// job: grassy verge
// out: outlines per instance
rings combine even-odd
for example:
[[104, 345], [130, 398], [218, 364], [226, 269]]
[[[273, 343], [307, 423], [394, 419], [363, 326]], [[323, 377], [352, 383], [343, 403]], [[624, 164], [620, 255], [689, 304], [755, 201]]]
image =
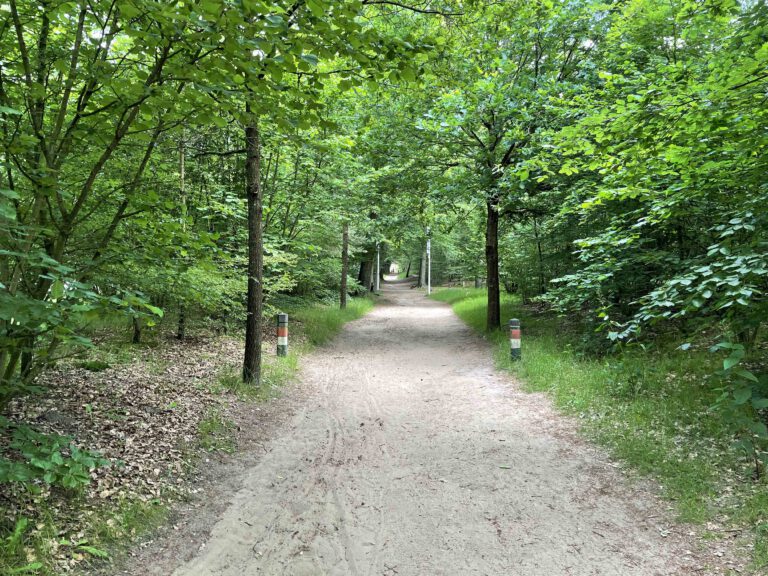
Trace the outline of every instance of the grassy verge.
[[341, 331], [345, 323], [361, 317], [373, 307], [374, 301], [370, 298], [355, 298], [348, 301], [346, 309], [341, 310], [337, 306], [317, 305], [302, 308], [294, 311], [292, 315], [293, 321], [291, 328], [292, 334], [298, 331], [299, 341], [303, 340], [311, 346], [319, 346], [325, 344]]
[[[661, 484], [665, 497], [674, 501], [681, 520], [698, 523], [723, 518], [726, 523], [747, 524], [754, 528], [757, 536], [753, 562], [759, 566], [768, 563], [768, 485], [751, 482], [747, 461], [732, 447], [733, 433], [725, 419], [712, 407], [720, 393], [718, 382], [709, 376], [717, 369], [717, 360], [705, 350], [683, 351], [661, 346], [651, 351], [633, 350], [614, 357], [597, 360], [582, 357], [574, 352], [573, 338], [556, 316], [534, 313], [510, 296], [504, 296], [502, 304], [502, 321], [515, 317], [522, 319], [522, 362], [510, 363], [507, 336], [502, 330], [484, 335], [494, 344], [497, 364], [519, 376], [526, 390], [547, 392], [562, 411], [579, 418], [584, 433], [640, 474], [652, 476]], [[484, 289], [439, 289], [432, 297], [451, 304], [459, 317], [478, 332], [485, 333], [486, 295]]]

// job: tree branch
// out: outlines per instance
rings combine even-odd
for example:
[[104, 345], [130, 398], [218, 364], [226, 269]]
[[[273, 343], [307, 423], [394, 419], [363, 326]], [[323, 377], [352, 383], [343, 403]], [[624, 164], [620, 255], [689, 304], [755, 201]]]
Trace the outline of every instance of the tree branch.
[[425, 8], [420, 8], [403, 4], [392, 0], [363, 0], [363, 5], [390, 5], [418, 13], [425, 14], [432, 14], [446, 16], [461, 16], [465, 14], [462, 12], [447, 12], [440, 10]]

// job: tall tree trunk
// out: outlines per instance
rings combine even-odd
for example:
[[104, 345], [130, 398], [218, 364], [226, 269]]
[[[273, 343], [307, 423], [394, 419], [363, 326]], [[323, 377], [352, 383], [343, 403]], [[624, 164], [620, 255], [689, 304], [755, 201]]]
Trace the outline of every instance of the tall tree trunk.
[[543, 266], [543, 258], [541, 240], [538, 231], [538, 224], [535, 216], [533, 219], [533, 227], [537, 250], [538, 281], [539, 283], [539, 295], [544, 294], [545, 290], [545, 284]]
[[[179, 174], [180, 206], [182, 229], [186, 233], [186, 223], [188, 211], [187, 202], [186, 184], [185, 179], [185, 131], [182, 129], [179, 145]], [[186, 313], [184, 300], [179, 303], [179, 313], [176, 339], [183, 340], [185, 336], [186, 326]]]
[[[245, 129], [246, 149], [246, 187], [248, 211], [248, 280], [247, 303], [246, 336], [243, 369], [243, 382], [260, 385], [261, 367], [262, 318], [263, 287], [262, 282], [263, 269], [262, 212], [262, 200], [260, 182], [260, 145], [257, 121], [254, 117]], [[250, 106], [246, 104], [246, 113], [251, 114]]]
[[375, 246], [369, 246], [364, 255], [360, 265], [360, 270], [358, 280], [365, 290], [369, 292], [373, 290], [373, 286], [375, 263], [376, 251]]
[[485, 254], [486, 258], [487, 300], [487, 330], [491, 331], [500, 328], [500, 297], [499, 274], [498, 237], [498, 225], [499, 219], [497, 198], [491, 197], [486, 204], [487, 209]]
[[424, 247], [422, 251], [419, 268], [419, 278], [417, 286], [420, 287], [424, 287], [426, 284], [426, 247]]
[[20, 373], [22, 380], [27, 381], [31, 372], [34, 355], [35, 343], [35, 337], [25, 339], [24, 348], [21, 355]]
[[139, 344], [141, 341], [142, 330], [141, 321], [138, 317], [134, 316], [132, 320], [133, 331], [132, 342], [134, 344]]
[[347, 221], [343, 222], [342, 241], [342, 266], [340, 292], [340, 308], [345, 309], [347, 305], [347, 280], [349, 269], [349, 257], [348, 253], [349, 235], [349, 226]]
[[363, 284], [365, 287], [366, 291], [370, 292], [373, 291], [373, 278], [374, 264], [372, 260], [367, 260], [364, 265], [364, 273]]
[[407, 265], [407, 266], [404, 277], [407, 278], [408, 278], [410, 274], [411, 265], [411, 261], [409, 258]]

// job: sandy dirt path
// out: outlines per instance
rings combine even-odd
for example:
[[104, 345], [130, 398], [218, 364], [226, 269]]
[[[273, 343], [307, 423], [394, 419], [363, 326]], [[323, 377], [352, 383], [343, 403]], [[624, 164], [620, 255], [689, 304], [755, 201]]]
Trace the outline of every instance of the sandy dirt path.
[[382, 303], [364, 318], [350, 324], [332, 344], [304, 359], [303, 379], [311, 393], [289, 423], [267, 444], [265, 455], [246, 472], [242, 483], [194, 556], [175, 567], [174, 576], [379, 576], [452, 576], [657, 575], [686, 574], [696, 563], [685, 540], [660, 530], [665, 515], [656, 499], [628, 483], [606, 458], [575, 435], [572, 424], [555, 414], [544, 396], [521, 393], [514, 382], [494, 370], [488, 346], [457, 319], [448, 306], [429, 300], [406, 284], [386, 284]]

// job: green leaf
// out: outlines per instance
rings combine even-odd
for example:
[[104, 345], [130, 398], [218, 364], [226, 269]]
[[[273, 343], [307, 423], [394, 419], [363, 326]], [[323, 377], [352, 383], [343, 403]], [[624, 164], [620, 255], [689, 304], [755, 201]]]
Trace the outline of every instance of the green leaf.
[[157, 316], [161, 318], [164, 316], [164, 311], [160, 308], [150, 304], [146, 303], [144, 305], [145, 308]]
[[319, 60], [317, 56], [313, 54], [301, 54], [300, 59], [309, 64], [313, 66], [317, 66], [319, 62]]
[[21, 567], [10, 569], [11, 570], [7, 573], [11, 575], [22, 574], [27, 574], [39, 571], [43, 568], [43, 564], [39, 562], [34, 562]]
[[325, 10], [323, 4], [318, 0], [306, 0], [306, 3], [312, 14], [317, 18], [323, 18], [325, 15]]
[[0, 202], [0, 217], [4, 218], [8, 220], [16, 220], [16, 215], [17, 217], [15, 206], [8, 202]]
[[758, 378], [750, 371], [743, 368], [736, 368], [731, 371], [731, 373], [743, 379], [748, 380], [754, 382], [759, 382]]
[[734, 402], [736, 405], [740, 405], [744, 404], [751, 399], [752, 395], [752, 389], [748, 387], [743, 387], [745, 388], [740, 388], [733, 391]]
[[765, 423], [756, 421], [750, 423], [748, 427], [750, 431], [759, 436], [763, 438], [768, 437], [768, 427]]
[[410, 83], [416, 82], [417, 78], [416, 73], [413, 68], [409, 67], [405, 67], [400, 71], [402, 79], [407, 82], [412, 82]]
[[107, 552], [89, 545], [78, 545], [76, 549], [86, 552], [91, 555], [96, 557], [103, 558], [107, 558], [110, 556]]
[[129, 19], [134, 18], [140, 15], [141, 11], [135, 6], [129, 2], [125, 2], [120, 4], [120, 12], [122, 16]]
[[0, 188], [0, 196], [4, 196], [4, 197], [9, 199], [16, 200], [20, 199], [20, 195], [16, 192], [13, 190], [8, 189]]
[[276, 82], [279, 83], [283, 80], [283, 70], [277, 66], [272, 66], [269, 70], [271, 78]]

